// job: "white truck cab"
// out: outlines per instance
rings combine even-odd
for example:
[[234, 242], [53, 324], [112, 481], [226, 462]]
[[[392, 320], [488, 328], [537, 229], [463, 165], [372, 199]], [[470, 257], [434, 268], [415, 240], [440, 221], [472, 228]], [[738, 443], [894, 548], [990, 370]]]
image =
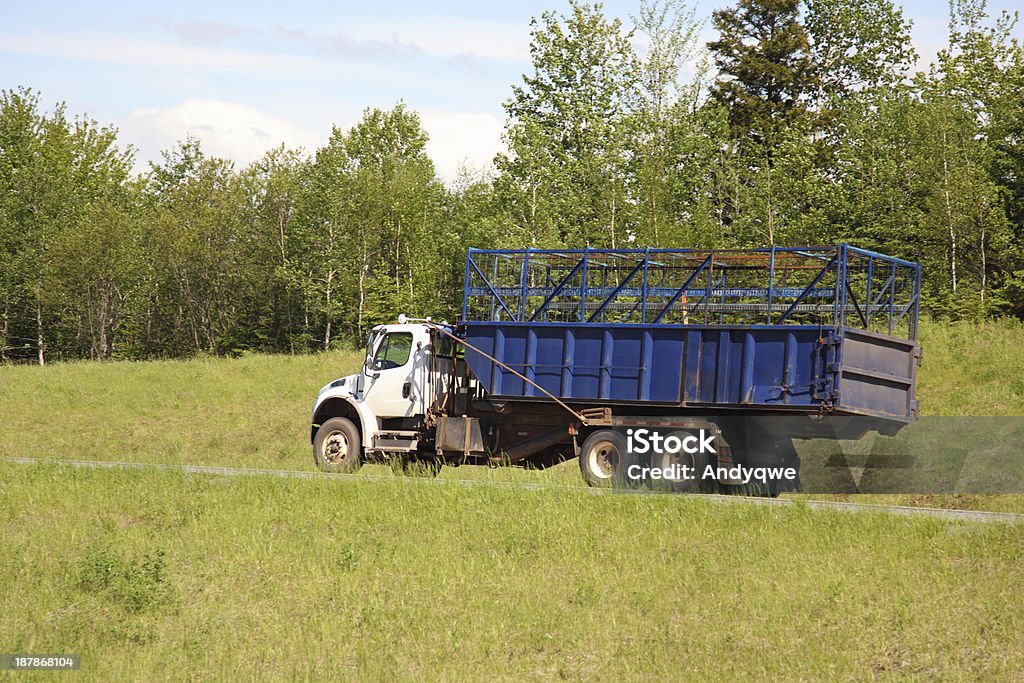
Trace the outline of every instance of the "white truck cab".
[[398, 323], [375, 326], [369, 334], [365, 359], [360, 372], [336, 380], [321, 388], [313, 407], [311, 436], [317, 465], [325, 471], [348, 472], [358, 468], [361, 455], [387, 452], [412, 453], [418, 449], [419, 430], [429, 407], [446, 392], [452, 373], [453, 343], [428, 320], [409, 323], [403, 314]]

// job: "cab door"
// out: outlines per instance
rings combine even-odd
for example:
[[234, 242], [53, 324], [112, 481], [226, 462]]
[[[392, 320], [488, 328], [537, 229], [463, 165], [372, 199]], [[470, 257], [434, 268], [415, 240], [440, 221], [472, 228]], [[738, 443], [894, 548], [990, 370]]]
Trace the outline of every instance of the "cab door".
[[389, 332], [379, 341], [366, 373], [363, 395], [363, 401], [377, 417], [402, 417], [417, 414], [417, 401], [419, 392], [415, 392], [414, 361], [413, 334], [409, 332]]

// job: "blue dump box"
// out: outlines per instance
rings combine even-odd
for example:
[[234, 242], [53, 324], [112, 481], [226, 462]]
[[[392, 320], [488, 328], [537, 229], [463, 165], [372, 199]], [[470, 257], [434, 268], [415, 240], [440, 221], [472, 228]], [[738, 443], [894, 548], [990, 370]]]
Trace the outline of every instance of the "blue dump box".
[[857, 415], [907, 423], [917, 412], [914, 391], [919, 354], [916, 339], [920, 292], [920, 265], [846, 245], [826, 247], [713, 250], [663, 249], [625, 250], [470, 250], [467, 256], [461, 334], [467, 342], [487, 355], [466, 349], [466, 361], [483, 387], [493, 398], [542, 399], [545, 394], [493, 360], [499, 360], [563, 400], [583, 405], [646, 404], [691, 410], [730, 409]]

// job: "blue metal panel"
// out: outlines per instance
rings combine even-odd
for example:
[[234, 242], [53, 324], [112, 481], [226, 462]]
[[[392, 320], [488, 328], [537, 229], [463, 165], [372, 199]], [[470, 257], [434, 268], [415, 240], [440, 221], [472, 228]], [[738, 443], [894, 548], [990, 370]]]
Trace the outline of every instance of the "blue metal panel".
[[[526, 357], [526, 337], [530, 327], [519, 327], [517, 328], [505, 328], [504, 333], [504, 362], [523, 374], [529, 362]], [[517, 376], [507, 372], [499, 367], [499, 371], [502, 375], [501, 386], [501, 394], [515, 396], [529, 396], [526, 390], [527, 386], [523, 380]]]
[[655, 328], [647, 328], [652, 340], [647, 371], [650, 381], [648, 400], [657, 402], [676, 403], [682, 400], [681, 381], [684, 376], [685, 342], [680, 340], [679, 333]]
[[[563, 354], [565, 342], [564, 331], [558, 330], [550, 330], [545, 327], [537, 327], [534, 332], [535, 344], [535, 363], [533, 367], [533, 375], [526, 373], [529, 378], [546, 387], [552, 386], [560, 389], [563, 372]], [[561, 389], [557, 392], [552, 392], [556, 395], [561, 394]], [[538, 392], [530, 395], [543, 395]], [[536, 391], [532, 386], [531, 390]]]
[[575, 356], [575, 334], [573, 328], [568, 326], [564, 328], [563, 345], [563, 365], [561, 379], [561, 388], [560, 395], [567, 396], [572, 395], [573, 389], [573, 368], [572, 363]]
[[[526, 344], [524, 355], [524, 367], [523, 373], [530, 382], [537, 382], [537, 374], [536, 369], [538, 364], [537, 345], [537, 332], [536, 328], [527, 329]], [[535, 396], [535, 386], [525, 381], [523, 390], [526, 396]], [[541, 364], [542, 368], [546, 364]]]
[[726, 404], [740, 402], [736, 400], [729, 400], [734, 397], [729, 394], [730, 386], [734, 384], [732, 376], [738, 363], [738, 355], [732, 342], [732, 330], [721, 328], [718, 332], [717, 353], [717, 366], [715, 370], [715, 388], [712, 401], [718, 403]]
[[[602, 402], [627, 402], [646, 401], [675, 405], [688, 404], [744, 406], [817, 406], [823, 401], [812, 397], [813, 369], [818, 361], [820, 328], [796, 326], [753, 326], [733, 328], [669, 325], [585, 325], [569, 323], [536, 324], [469, 321], [463, 327], [466, 341], [488, 354], [496, 351], [499, 360], [535, 381], [546, 390], [565, 399]], [[473, 351], [466, 351], [467, 363], [489, 393], [509, 397], [535, 397], [541, 393], [508, 371]]]
[[598, 398], [603, 399], [611, 399], [611, 380], [612, 362], [614, 346], [614, 338], [610, 329], [604, 329], [601, 341], [599, 367], [600, 374]]
[[585, 327], [579, 326], [574, 329], [576, 340], [575, 354], [571, 362], [572, 371], [574, 375], [573, 390], [569, 397], [581, 397], [585, 396], [598, 397], [601, 370], [600, 363], [601, 345], [604, 334], [600, 327]]
[[[820, 328], [800, 326], [751, 326], [744, 328], [612, 325], [603, 327], [567, 324], [535, 325], [515, 323], [468, 322], [463, 328], [467, 342], [523, 373], [551, 393], [566, 400], [623, 403], [641, 401], [666, 405], [735, 408], [823, 409], [904, 421], [911, 418], [916, 407], [913, 392], [916, 363], [915, 343], [849, 328], [823, 337]], [[479, 354], [467, 350], [466, 361], [489, 393], [502, 397], [527, 398], [541, 395], [535, 388]]]
[[842, 355], [837, 381], [840, 404], [845, 410], [897, 418], [908, 418], [917, 411], [914, 396], [917, 361], [916, 346], [910, 341], [848, 328], [843, 330]]

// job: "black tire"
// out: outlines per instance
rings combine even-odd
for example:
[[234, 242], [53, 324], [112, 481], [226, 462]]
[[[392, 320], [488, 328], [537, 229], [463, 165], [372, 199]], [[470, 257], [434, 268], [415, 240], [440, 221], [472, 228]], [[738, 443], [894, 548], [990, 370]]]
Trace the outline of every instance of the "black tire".
[[362, 449], [359, 431], [352, 421], [343, 417], [335, 417], [324, 422], [317, 431], [313, 444], [314, 459], [318, 468], [323, 472], [336, 473], [351, 473], [356, 471], [362, 466]]
[[800, 462], [792, 437], [766, 429], [764, 424], [757, 418], [718, 421], [724, 438], [729, 445], [733, 461], [746, 467], [793, 467], [797, 472], [797, 478], [792, 481], [785, 479], [775, 479], [764, 482], [752, 482], [748, 484], [719, 484], [719, 490], [728, 495], [740, 495], [764, 497], [777, 497], [783, 492], [800, 490], [799, 470]]
[[763, 465], [771, 467], [793, 467], [797, 473], [797, 478], [792, 481], [785, 478], [771, 479], [759, 486], [759, 495], [771, 497], [778, 497], [782, 492], [800, 491], [799, 473], [800, 461], [792, 439], [788, 437], [775, 437], [763, 440], [761, 450], [754, 455]]
[[790, 492], [799, 492], [803, 489], [799, 478], [800, 458], [792, 444], [792, 439], [785, 439], [785, 443], [773, 446], [772, 455], [780, 455], [783, 462], [744, 462], [747, 467], [768, 467], [775, 468], [782, 467], [787, 468], [792, 467], [796, 472], [796, 477], [793, 481], [785, 478], [770, 479], [766, 482], [752, 482], [746, 485], [722, 485], [723, 492], [732, 495], [741, 495], [761, 497], [778, 497], [781, 493]]
[[[687, 473], [691, 478], [670, 479], [666, 478], [657, 479], [651, 478], [650, 485], [652, 489], [677, 493], [690, 493], [699, 491], [702, 487], [702, 476], [708, 463], [708, 457], [706, 453], [699, 452], [691, 454], [681, 450], [677, 454], [666, 451], [652, 454], [650, 464], [652, 469], [657, 468], [663, 471], [669, 469], [674, 465], [685, 466], [692, 468]], [[668, 437], [675, 436], [681, 440], [686, 437], [691, 436], [690, 432], [676, 431], [669, 434]]]
[[636, 488], [644, 483], [644, 477], [630, 477], [630, 466], [640, 465], [636, 456], [628, 451], [626, 438], [620, 433], [610, 430], [598, 430], [589, 435], [584, 441], [580, 449], [578, 460], [581, 473], [588, 486], [595, 487]]

